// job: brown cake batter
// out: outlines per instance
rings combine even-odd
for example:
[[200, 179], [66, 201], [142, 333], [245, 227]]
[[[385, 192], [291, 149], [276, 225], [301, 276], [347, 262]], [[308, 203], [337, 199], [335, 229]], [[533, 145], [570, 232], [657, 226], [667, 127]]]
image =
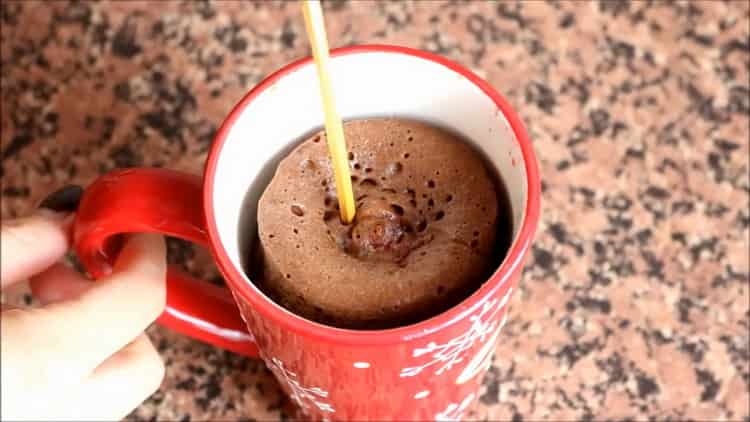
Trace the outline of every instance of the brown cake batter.
[[324, 133], [319, 133], [304, 141], [281, 162], [273, 179], [261, 197], [258, 209], [259, 262], [253, 280], [278, 303], [301, 316], [324, 323], [348, 328], [380, 328], [404, 325], [440, 312], [464, 298], [484, 281], [493, 257], [498, 210], [496, 186], [480, 155], [454, 134], [421, 122], [401, 119], [369, 119], [346, 122], [344, 127], [358, 212], [353, 223], [345, 226], [340, 220], [334, 180]]

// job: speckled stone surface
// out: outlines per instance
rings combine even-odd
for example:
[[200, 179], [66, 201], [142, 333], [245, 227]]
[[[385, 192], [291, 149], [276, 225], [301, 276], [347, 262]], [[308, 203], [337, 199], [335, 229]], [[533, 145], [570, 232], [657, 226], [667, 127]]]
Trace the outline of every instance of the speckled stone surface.
[[[750, 227], [748, 161], [748, 114], [750, 110], [748, 3], [740, 1], [682, 2], [413, 2], [379, 3], [360, 1], [326, 4], [331, 44], [396, 43], [437, 52], [472, 68], [487, 79], [517, 107], [533, 138], [543, 174], [543, 217], [535, 245], [489, 373], [474, 418], [496, 420], [647, 419], [748, 420], [749, 356], [748, 232]], [[215, 130], [234, 103], [266, 74], [308, 53], [301, 16], [294, 3], [200, 2], [118, 2], [86, 3], [2, 1], [2, 218], [26, 214], [49, 190], [71, 183], [87, 184], [98, 175], [119, 166], [163, 166], [199, 173]], [[132, 420], [262, 420], [294, 417], [294, 410], [261, 362], [234, 356], [153, 326], [148, 333], [158, 345], [169, 368], [161, 390], [130, 415]], [[171, 242], [171, 258], [197, 272], [217, 277], [206, 254]], [[4, 301], [33, 302], [21, 291], [4, 295]]]

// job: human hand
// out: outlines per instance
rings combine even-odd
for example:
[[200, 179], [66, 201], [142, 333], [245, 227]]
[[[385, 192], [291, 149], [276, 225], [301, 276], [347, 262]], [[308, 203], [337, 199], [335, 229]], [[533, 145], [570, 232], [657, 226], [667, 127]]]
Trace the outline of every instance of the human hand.
[[[1, 261], [0, 284], [2, 288], [29, 278], [33, 294], [42, 306], [28, 309], [3, 309], [0, 319], [2, 335], [0, 339], [2, 351], [0, 369], [1, 383], [0, 420], [120, 420], [158, 388], [164, 375], [164, 366], [156, 350], [143, 331], [158, 317], [165, 307], [166, 249], [164, 239], [158, 235], [132, 235], [126, 242], [115, 264], [112, 275], [93, 283], [60, 261], [70, 246], [69, 230], [73, 214], [42, 209], [32, 217], [2, 222], [0, 241]], [[56, 211], [74, 211], [80, 196], [80, 188], [73, 193], [69, 188], [52, 194], [43, 204]]]

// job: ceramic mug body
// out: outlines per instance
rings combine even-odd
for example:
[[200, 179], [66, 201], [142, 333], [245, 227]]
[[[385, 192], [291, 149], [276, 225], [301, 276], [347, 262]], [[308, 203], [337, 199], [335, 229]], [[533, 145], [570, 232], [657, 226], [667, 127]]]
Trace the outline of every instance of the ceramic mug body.
[[210, 150], [203, 178], [159, 169], [133, 169], [116, 171], [99, 179], [87, 189], [79, 210], [74, 232], [76, 249], [85, 267], [95, 278], [106, 274], [120, 247], [118, 234], [132, 232], [158, 232], [198, 242], [211, 250], [232, 294], [169, 269], [167, 307], [159, 322], [181, 332], [237, 352], [262, 358], [303, 413], [314, 420], [459, 420], [475, 403], [483, 374], [488, 367], [507, 315], [507, 306], [517, 282], [539, 218], [540, 180], [531, 144], [521, 122], [505, 100], [485, 82], [461, 66], [433, 54], [400, 47], [384, 46], [357, 46], [332, 51], [331, 69], [334, 77], [338, 110], [344, 119], [391, 116], [414, 118], [452, 129], [474, 143], [504, 180], [512, 206], [513, 244], [488, 281], [462, 303], [437, 316], [412, 325], [386, 330], [349, 330], [330, 327], [306, 320], [280, 307], [258, 290], [246, 274], [247, 239], [255, 232], [255, 207], [279, 160], [298, 140], [320, 128], [323, 118], [314, 65], [307, 59], [292, 63], [267, 78], [243, 98], [223, 123]]

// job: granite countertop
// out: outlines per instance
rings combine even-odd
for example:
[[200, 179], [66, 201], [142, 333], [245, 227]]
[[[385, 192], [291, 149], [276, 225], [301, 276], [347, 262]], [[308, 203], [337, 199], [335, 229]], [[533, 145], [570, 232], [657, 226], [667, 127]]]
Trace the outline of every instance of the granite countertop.
[[[750, 379], [748, 333], [750, 323], [748, 249], [750, 180], [748, 175], [750, 92], [749, 5], [745, 2], [428, 2], [376, 2], [326, 3], [330, 42], [337, 46], [359, 43], [394, 43], [437, 52], [466, 65], [491, 82], [519, 110], [535, 144], [543, 177], [543, 216], [530, 259], [483, 389], [475, 418], [498, 420], [647, 419], [748, 420]], [[162, 166], [199, 173], [212, 137], [223, 117], [245, 92], [273, 70], [309, 52], [299, 10], [294, 3], [202, 2], [120, 2], [82, 3], [2, 1], [2, 218], [25, 214], [52, 189], [71, 183], [88, 184], [98, 175], [119, 166]], [[167, 375], [160, 390], [131, 414], [131, 419], [206, 420], [280, 419], [294, 417], [293, 407], [260, 361], [238, 357], [153, 326], [149, 331], [167, 363]], [[217, 279], [206, 252], [170, 242], [170, 260]], [[19, 291], [3, 300], [34, 303], [29, 294]]]

